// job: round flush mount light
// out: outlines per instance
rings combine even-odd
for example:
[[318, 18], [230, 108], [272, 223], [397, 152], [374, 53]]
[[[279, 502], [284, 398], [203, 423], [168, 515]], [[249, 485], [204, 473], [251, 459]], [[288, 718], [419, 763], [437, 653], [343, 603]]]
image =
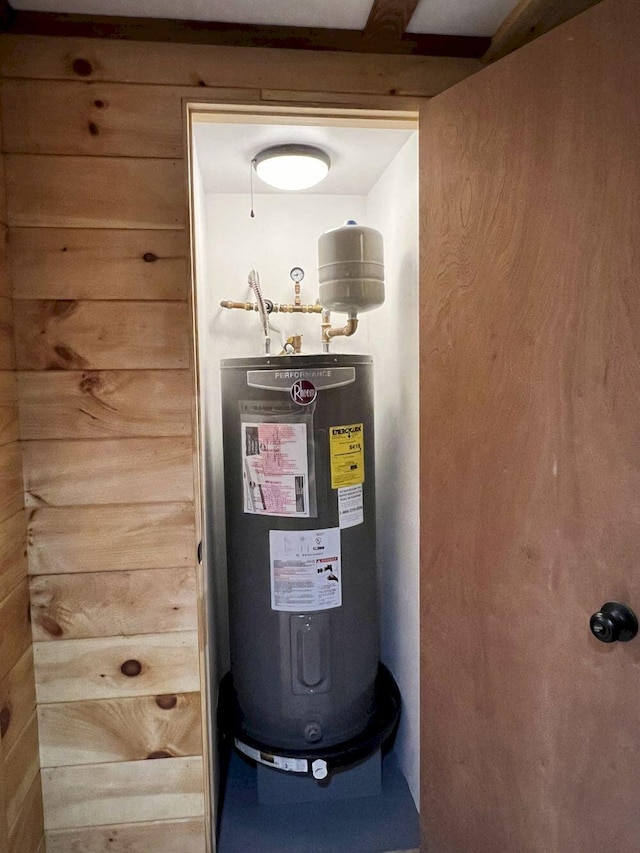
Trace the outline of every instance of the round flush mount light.
[[330, 166], [330, 158], [324, 151], [314, 146], [299, 144], [285, 144], [267, 148], [256, 155], [252, 162], [258, 176], [264, 181], [275, 188], [292, 191], [306, 189], [316, 185], [327, 176]]

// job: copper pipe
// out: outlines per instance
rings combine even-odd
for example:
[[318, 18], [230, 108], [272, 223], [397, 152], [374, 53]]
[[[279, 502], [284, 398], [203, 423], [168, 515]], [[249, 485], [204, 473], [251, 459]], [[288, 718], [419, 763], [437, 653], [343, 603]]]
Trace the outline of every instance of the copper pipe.
[[304, 304], [300, 305], [290, 304], [274, 304], [273, 311], [281, 313], [322, 313], [322, 306], [315, 304]]
[[250, 311], [258, 310], [258, 305], [250, 302], [248, 302], [221, 301], [220, 306], [224, 308], [231, 309], [235, 308]]
[[[269, 312], [270, 313], [321, 313], [322, 309], [320, 305], [316, 304], [304, 304], [300, 305], [288, 304], [274, 304]], [[221, 301], [220, 306], [224, 308], [232, 309], [236, 308], [248, 311], [257, 311], [258, 307], [256, 303], [245, 302]]]
[[322, 310], [322, 333], [321, 337], [323, 353], [328, 353], [330, 350], [330, 340], [328, 336], [328, 331], [331, 327], [330, 310]]
[[279, 354], [284, 355], [291, 354], [291, 352], [287, 350], [287, 347], [291, 347], [293, 351], [293, 354], [300, 354], [302, 351], [302, 335], [293, 335], [286, 340], [284, 347]]
[[358, 325], [358, 319], [354, 316], [353, 318], [349, 318], [345, 326], [332, 328], [329, 323], [328, 325], [323, 322], [322, 327], [322, 338], [323, 342], [328, 342], [331, 338], [341, 336], [352, 336], [356, 332]]

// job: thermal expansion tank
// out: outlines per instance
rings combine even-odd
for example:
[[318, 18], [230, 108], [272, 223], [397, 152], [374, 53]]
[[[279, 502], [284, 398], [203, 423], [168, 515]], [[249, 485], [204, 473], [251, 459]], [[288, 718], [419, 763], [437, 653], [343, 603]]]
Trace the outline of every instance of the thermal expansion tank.
[[360, 734], [371, 718], [379, 653], [376, 556], [372, 360], [369, 356], [327, 354], [308, 356], [267, 356], [225, 360], [221, 363], [231, 667], [242, 731], [265, 746], [300, 750], [338, 745]]

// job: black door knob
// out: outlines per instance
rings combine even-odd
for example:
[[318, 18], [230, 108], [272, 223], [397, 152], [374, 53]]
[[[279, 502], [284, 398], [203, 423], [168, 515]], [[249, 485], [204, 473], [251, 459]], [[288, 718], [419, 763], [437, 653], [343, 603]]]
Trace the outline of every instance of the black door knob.
[[600, 611], [592, 615], [590, 621], [590, 627], [593, 634], [597, 639], [605, 643], [612, 643], [616, 641], [626, 642], [634, 638], [638, 632], [638, 619], [632, 610], [625, 605], [617, 602], [607, 602], [602, 607]]

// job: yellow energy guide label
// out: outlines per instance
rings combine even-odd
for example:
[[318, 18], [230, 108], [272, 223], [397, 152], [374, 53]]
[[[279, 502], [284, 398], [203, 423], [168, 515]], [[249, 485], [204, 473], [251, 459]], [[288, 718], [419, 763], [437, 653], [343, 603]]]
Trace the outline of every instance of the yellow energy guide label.
[[330, 445], [331, 489], [362, 484], [365, 478], [364, 461], [364, 432], [362, 422], [349, 425], [330, 427], [329, 431]]

